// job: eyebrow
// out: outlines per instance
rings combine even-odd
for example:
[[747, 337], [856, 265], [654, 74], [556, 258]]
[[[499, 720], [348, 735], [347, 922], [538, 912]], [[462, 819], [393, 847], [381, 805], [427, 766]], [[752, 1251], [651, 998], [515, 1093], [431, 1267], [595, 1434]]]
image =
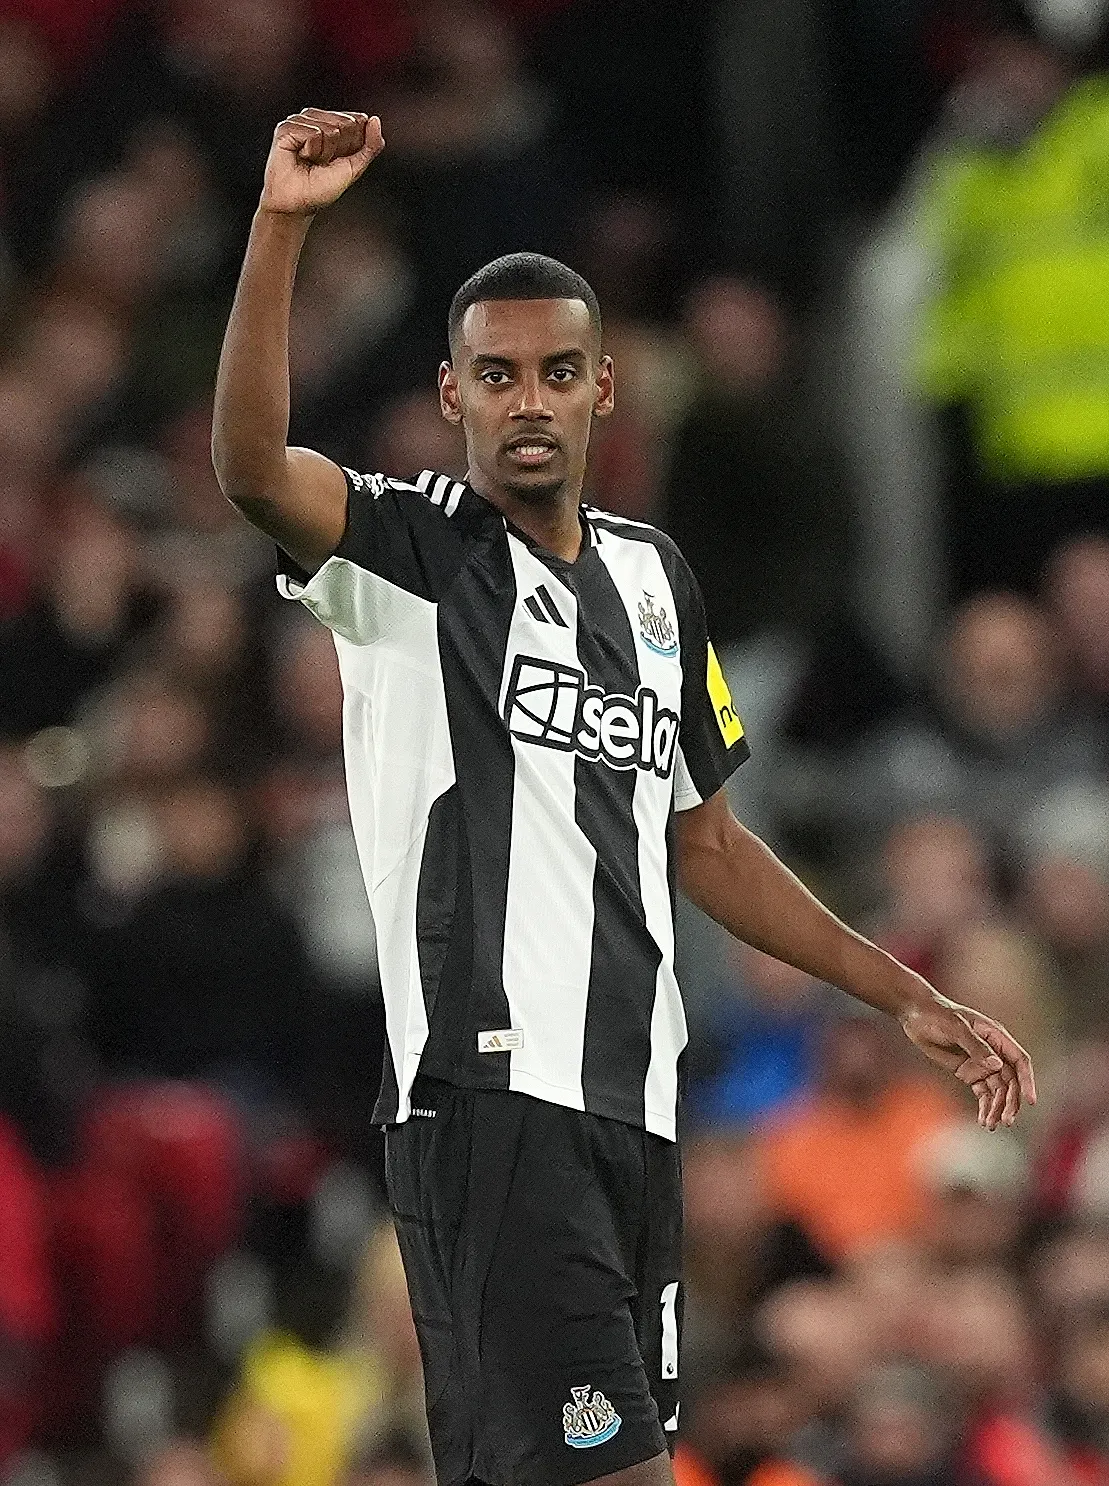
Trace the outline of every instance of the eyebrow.
[[[586, 365], [588, 358], [586, 352], [578, 347], [557, 352], [544, 358], [541, 365], [548, 367], [561, 363], [569, 362], [578, 365]], [[492, 367], [511, 368], [517, 363], [511, 357], [493, 354], [477, 354], [471, 358], [470, 367], [477, 369], [484, 369]]]

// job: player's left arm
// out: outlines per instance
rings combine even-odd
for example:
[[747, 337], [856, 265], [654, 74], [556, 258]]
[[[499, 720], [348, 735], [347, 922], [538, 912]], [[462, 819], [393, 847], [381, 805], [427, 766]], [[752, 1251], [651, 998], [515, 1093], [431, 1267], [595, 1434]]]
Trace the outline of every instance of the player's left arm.
[[978, 1100], [978, 1121], [989, 1129], [1012, 1124], [1024, 1100], [1036, 1103], [1035, 1083], [1030, 1056], [995, 1019], [942, 997], [928, 982], [842, 922], [813, 895], [767, 846], [735, 819], [722, 789], [702, 804], [675, 815], [678, 880], [686, 896], [736, 937], [896, 1018], [909, 1038], [927, 1057], [971, 1087]]

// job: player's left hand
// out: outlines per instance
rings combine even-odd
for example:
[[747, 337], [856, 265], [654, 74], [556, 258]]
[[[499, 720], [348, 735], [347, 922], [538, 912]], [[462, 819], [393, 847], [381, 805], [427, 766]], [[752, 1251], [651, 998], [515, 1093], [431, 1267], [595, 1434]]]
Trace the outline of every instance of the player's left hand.
[[978, 1123], [990, 1130], [1013, 1124], [1024, 1101], [1036, 1104], [1035, 1080], [1030, 1056], [997, 1020], [935, 993], [931, 1002], [908, 1011], [900, 1020], [907, 1037], [932, 1061], [971, 1087], [978, 1101]]

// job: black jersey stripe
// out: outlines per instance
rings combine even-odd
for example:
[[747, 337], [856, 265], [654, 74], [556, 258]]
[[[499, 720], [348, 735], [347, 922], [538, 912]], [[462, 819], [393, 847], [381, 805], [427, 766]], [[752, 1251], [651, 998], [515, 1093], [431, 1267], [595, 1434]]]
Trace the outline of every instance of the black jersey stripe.
[[[481, 556], [464, 569], [437, 610], [437, 630], [459, 800], [459, 884], [450, 946], [441, 977], [434, 1017], [420, 1065], [422, 1073], [470, 1086], [508, 1088], [509, 1058], [478, 1054], [475, 1030], [508, 1028], [511, 1023], [502, 972], [512, 830], [515, 765], [511, 739], [487, 698], [499, 696], [512, 617], [517, 600], [515, 578], [500, 516], [492, 524], [500, 530]], [[473, 848], [476, 835], [482, 849]]]
[[538, 622], [545, 623], [550, 622], [534, 594], [524, 599], [524, 606], [528, 611]]
[[440, 986], [449, 951], [457, 904], [460, 816], [458, 790], [456, 784], [435, 800], [429, 812], [417, 887], [416, 928], [418, 962], [428, 1025], [432, 1026]]
[[382, 1076], [372, 1116], [372, 1122], [376, 1125], [385, 1125], [393, 1122], [397, 1117], [400, 1105], [399, 1086], [392, 1048], [387, 1034], [384, 1038]]
[[[651, 1054], [650, 1017], [643, 1012], [653, 1004], [661, 951], [647, 927], [639, 879], [638, 832], [633, 809], [638, 770], [600, 767], [579, 758], [575, 770], [577, 824], [598, 851], [593, 885], [594, 925], [581, 1082], [587, 1111], [641, 1125], [645, 1122], [644, 1087]], [[569, 574], [578, 597], [577, 651], [586, 675], [604, 676], [612, 690], [634, 698], [640, 681], [635, 643], [625, 608], [609, 572], [592, 548]], [[619, 1080], [613, 1080], [613, 1068], [620, 1068]]]

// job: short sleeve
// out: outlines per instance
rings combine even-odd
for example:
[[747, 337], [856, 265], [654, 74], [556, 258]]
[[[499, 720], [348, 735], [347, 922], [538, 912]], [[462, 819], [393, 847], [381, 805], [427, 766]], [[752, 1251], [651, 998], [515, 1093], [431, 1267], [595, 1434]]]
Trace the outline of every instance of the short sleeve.
[[682, 664], [682, 714], [675, 778], [674, 802], [676, 811], [691, 809], [709, 799], [750, 755], [742, 723], [707, 632], [704, 605], [695, 577], [682, 561], [678, 594]]
[[371, 640], [380, 629], [382, 614], [407, 600], [436, 604], [461, 567], [464, 543], [453, 519], [466, 487], [449, 477], [428, 471], [410, 481], [344, 469], [348, 500], [346, 530], [334, 553], [312, 577], [301, 569], [285, 553], [278, 549], [278, 588], [283, 597], [301, 600], [330, 628], [360, 642]]

